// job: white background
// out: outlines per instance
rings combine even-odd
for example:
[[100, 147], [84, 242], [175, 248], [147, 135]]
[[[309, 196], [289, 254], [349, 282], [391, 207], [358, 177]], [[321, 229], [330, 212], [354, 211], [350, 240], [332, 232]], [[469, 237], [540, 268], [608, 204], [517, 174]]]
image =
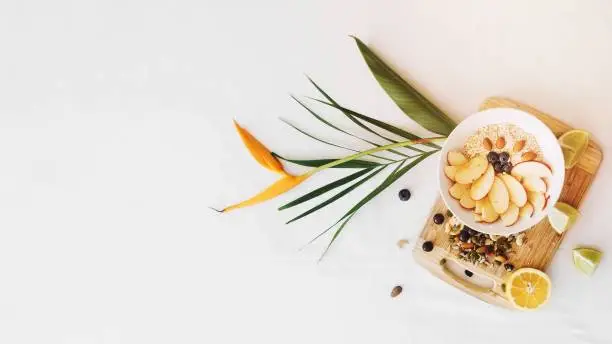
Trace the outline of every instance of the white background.
[[[573, 269], [570, 252], [576, 244], [589, 244], [612, 253], [610, 160], [605, 160], [583, 208], [583, 217], [567, 237], [548, 272], [555, 286], [550, 304], [539, 312], [526, 314], [497, 309], [467, 296], [432, 277], [412, 261], [410, 247], [400, 250], [394, 245], [399, 238], [415, 239], [436, 196], [433, 158], [412, 171], [355, 216], [321, 264], [316, 262], [329, 238], [324, 238], [300, 252], [299, 248], [361, 198], [372, 183], [322, 211], [290, 226], [283, 224], [300, 210], [275, 211], [277, 206], [347, 171], [321, 174], [280, 199], [229, 214], [217, 215], [206, 206], [223, 206], [252, 195], [276, 179], [251, 159], [231, 125], [234, 117], [273, 150], [294, 158], [338, 157], [347, 153], [309, 140], [277, 120], [281, 116], [329, 140], [364, 149], [360, 143], [320, 125], [289, 98], [289, 94], [317, 95], [302, 73], [309, 74], [345, 105], [423, 134], [386, 96], [365, 66], [349, 34], [356, 34], [458, 121], [473, 112], [486, 96], [503, 95], [529, 103], [593, 134], [607, 154], [612, 147], [612, 6], [607, 0], [493, 1], [324, 1], [19, 1], [3, 0], [0, 13], [0, 343], [474, 343], [554, 342], [559, 343], [611, 343], [608, 320], [612, 314], [612, 266], [606, 256], [594, 278], [586, 278]], [[406, 186], [414, 193], [409, 203], [398, 202], [396, 192]], [[353, 130], [337, 112], [325, 111], [329, 119]], [[405, 286], [402, 296], [392, 300], [388, 294], [396, 283]]]

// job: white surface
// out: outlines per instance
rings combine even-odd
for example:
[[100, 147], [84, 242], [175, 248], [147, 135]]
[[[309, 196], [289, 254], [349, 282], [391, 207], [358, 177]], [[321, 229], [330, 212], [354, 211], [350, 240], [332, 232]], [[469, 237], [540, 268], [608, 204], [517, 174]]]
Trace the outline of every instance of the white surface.
[[[540, 222], [558, 201], [563, 185], [565, 175], [564, 158], [558, 141], [551, 130], [541, 121], [534, 116], [520, 110], [505, 108], [498, 108], [483, 111], [470, 115], [459, 124], [448, 137], [438, 156], [438, 185], [440, 185], [440, 194], [445, 204], [463, 223], [480, 232], [498, 235], [508, 235], [517, 233], [527, 229]], [[508, 227], [503, 224], [501, 220], [490, 224], [483, 222], [475, 222], [473, 209], [464, 209], [458, 201], [451, 196], [448, 190], [454, 183], [444, 174], [444, 167], [448, 165], [446, 157], [450, 151], [461, 151], [468, 138], [473, 135], [481, 128], [489, 125], [507, 123], [516, 125], [535, 137], [545, 161], [553, 172], [553, 176], [546, 180], [548, 187], [546, 196], [550, 197], [545, 208], [537, 211], [531, 217], [521, 218], [514, 224]]]
[[[298, 249], [363, 195], [363, 190], [291, 227], [282, 224], [298, 211], [276, 212], [277, 205], [331, 179], [333, 172], [319, 176], [282, 199], [221, 217], [205, 207], [220, 206], [249, 196], [275, 179], [248, 156], [231, 125], [234, 116], [271, 148], [293, 157], [333, 157], [344, 153], [312, 142], [276, 120], [280, 115], [322, 136], [362, 148], [358, 143], [321, 127], [288, 97], [288, 93], [316, 95], [301, 73], [308, 73], [342, 103], [413, 130], [414, 126], [384, 94], [369, 73], [348, 34], [356, 34], [370, 44], [403, 75], [412, 79], [457, 121], [472, 112], [487, 95], [503, 95], [519, 99], [592, 132], [607, 152], [611, 152], [612, 104], [612, 5], [607, 1], [552, 0], [546, 1], [322, 1], [6, 1], [0, 3], [0, 71], [0, 343], [402, 343], [472, 343], [475, 339], [503, 344], [517, 341], [503, 335], [513, 333], [526, 342], [609, 343], [612, 339], [607, 319], [612, 315], [612, 265], [606, 255], [598, 272], [589, 280], [571, 267], [570, 249], [577, 244], [592, 244], [612, 253], [609, 206], [612, 202], [611, 159], [606, 160], [583, 208], [584, 216], [569, 234], [549, 271], [555, 287], [549, 307], [531, 315], [495, 309], [445, 285], [414, 264], [409, 248], [398, 250], [396, 240], [416, 237], [436, 196], [435, 156], [362, 209], [323, 262], [316, 264], [326, 239], [298, 253]], [[397, 202], [396, 191], [406, 185], [414, 195], [409, 203]], [[405, 286], [401, 298], [389, 299], [389, 291], [396, 283]], [[326, 112], [332, 120], [341, 121], [341, 114]]]

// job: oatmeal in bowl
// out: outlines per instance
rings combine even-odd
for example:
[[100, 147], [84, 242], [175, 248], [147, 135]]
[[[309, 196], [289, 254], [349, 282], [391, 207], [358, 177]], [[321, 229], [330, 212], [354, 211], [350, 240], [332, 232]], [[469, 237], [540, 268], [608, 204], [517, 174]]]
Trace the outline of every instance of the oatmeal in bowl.
[[548, 211], [557, 201], [563, 185], [564, 175], [563, 155], [556, 138], [547, 126], [530, 114], [514, 109], [501, 108], [483, 111], [469, 117], [458, 125], [448, 138], [442, 150], [439, 164], [440, 190], [443, 199], [447, 206], [461, 222], [482, 233], [508, 235], [526, 230], [543, 219]]

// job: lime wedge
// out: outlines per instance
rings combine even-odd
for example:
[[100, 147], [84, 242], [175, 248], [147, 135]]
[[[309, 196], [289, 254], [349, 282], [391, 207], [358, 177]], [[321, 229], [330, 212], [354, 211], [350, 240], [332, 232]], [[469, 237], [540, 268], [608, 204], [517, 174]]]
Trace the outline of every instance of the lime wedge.
[[560, 234], [561, 234], [573, 226], [580, 214], [578, 210], [568, 204], [562, 202], [558, 202], [550, 211], [548, 217], [550, 223], [553, 228]]
[[562, 149], [564, 157], [565, 163], [565, 168], [569, 169], [575, 166], [581, 156], [588, 146], [590, 134], [583, 130], [571, 130], [563, 134], [559, 139], [559, 143]]
[[600, 261], [602, 256], [602, 252], [591, 248], [577, 248], [572, 251], [574, 264], [575, 267], [585, 274], [590, 276], [594, 273]]

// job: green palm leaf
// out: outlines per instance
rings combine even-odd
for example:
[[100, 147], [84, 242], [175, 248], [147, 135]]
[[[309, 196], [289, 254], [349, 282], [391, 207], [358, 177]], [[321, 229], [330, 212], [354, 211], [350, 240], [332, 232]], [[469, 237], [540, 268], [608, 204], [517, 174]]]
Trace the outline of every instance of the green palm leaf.
[[347, 221], [362, 207], [402, 176], [429, 156], [435, 152], [429, 152], [424, 154], [420, 157], [412, 161], [404, 167], [402, 167], [405, 162], [403, 162], [390, 174], [387, 177], [382, 183], [354, 206], [342, 217], [330, 227], [313, 239], [313, 241], [328, 231], [343, 220], [347, 219], [336, 231], [330, 242], [322, 255], [321, 260], [343, 229]]
[[[307, 76], [309, 80], [313, 85], [325, 98], [329, 100], [332, 104], [327, 103], [322, 101], [322, 103], [332, 106], [338, 109], [354, 123], [365, 130], [374, 134], [388, 141], [393, 143], [397, 143], [397, 141], [387, 137], [373, 130], [367, 126], [357, 119], [355, 117], [352, 112], [344, 111], [342, 107], [336, 102], [320, 87], [309, 77]], [[418, 149], [415, 147], [408, 147], [408, 148], [422, 153], [423, 151]], [[417, 139], [418, 137], [414, 134], [413, 137], [407, 139]], [[313, 100], [320, 101], [320, 100], [312, 98]]]
[[284, 210], [308, 201], [349, 182], [371, 171], [373, 169], [363, 169], [352, 174], [332, 182], [314, 190], [278, 208], [278, 210]]
[[[341, 106], [336, 103], [329, 103], [325, 101], [314, 98], [310, 98], [312, 99], [329, 106], [337, 109], [345, 113], [351, 114], [353, 116], [363, 120], [380, 128], [388, 131], [392, 133], [410, 140], [420, 139], [420, 137], [411, 133], [382, 121], [373, 118], [356, 112], [352, 110], [345, 108]], [[425, 145], [438, 149], [441, 147], [433, 143], [425, 143]]]
[[[285, 120], [281, 118], [280, 120], [294, 129], [303, 134], [315, 140], [328, 145], [344, 149], [355, 152], [361, 152], [358, 150], [354, 149], [336, 144], [316, 137], [314, 135], [310, 134], [302, 129], [301, 129]], [[395, 160], [389, 158], [377, 155], [371, 154], [370, 156], [389, 161], [393, 161]]]
[[[293, 96], [290, 96], [303, 107], [318, 120], [334, 129], [339, 131], [350, 136], [377, 147], [381, 147], [381, 145], [371, 141], [364, 139], [342, 129], [334, 125], [316, 113], [297, 98]], [[405, 154], [395, 150], [388, 150], [391, 152], [404, 157], [409, 157]]]
[[376, 79], [385, 91], [404, 113], [424, 128], [440, 135], [448, 136], [456, 125], [449, 117], [436, 106], [428, 100], [387, 65], [357, 37], [352, 36], [355, 40], [360, 51], [366, 63]]
[[324, 207], [344, 196], [368, 180], [383, 170], [387, 166], [384, 166], [375, 170], [371, 173], [357, 182], [333, 196], [325, 201], [290, 220], [286, 224], [296, 221]]
[[[276, 153], [272, 153], [272, 155], [285, 161], [287, 161], [298, 165], [310, 167], [318, 167], [329, 163], [338, 159], [317, 159], [305, 160], [289, 159], [281, 156]], [[357, 160], [352, 160], [333, 167], [334, 168], [371, 168], [376, 167], [382, 164], [376, 162], [356, 159]]]

